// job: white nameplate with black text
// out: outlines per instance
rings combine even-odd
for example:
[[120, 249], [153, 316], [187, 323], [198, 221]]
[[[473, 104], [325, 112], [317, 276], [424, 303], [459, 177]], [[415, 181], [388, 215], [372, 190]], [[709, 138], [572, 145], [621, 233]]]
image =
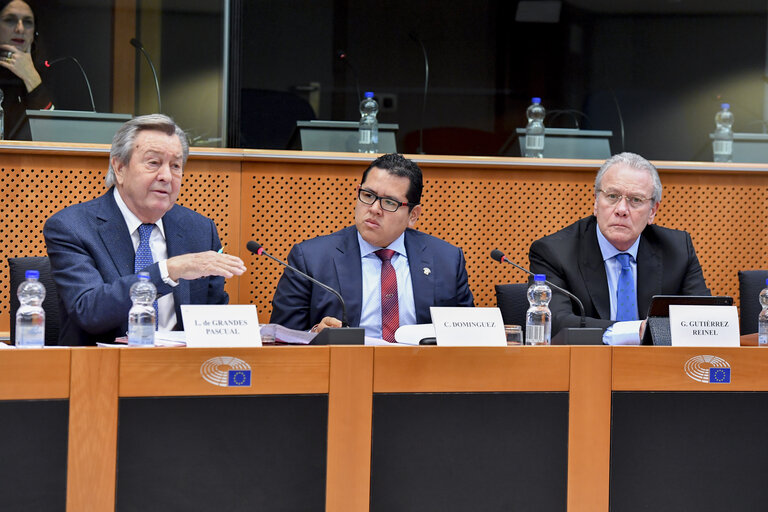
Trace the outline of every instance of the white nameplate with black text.
[[181, 305], [187, 347], [260, 347], [262, 344], [256, 306], [252, 305]]
[[506, 335], [501, 314], [499, 308], [461, 307], [431, 307], [430, 310], [435, 332], [437, 346], [506, 346]]
[[737, 306], [689, 305], [669, 305], [669, 311], [671, 346], [702, 347], [740, 347], [740, 336]]

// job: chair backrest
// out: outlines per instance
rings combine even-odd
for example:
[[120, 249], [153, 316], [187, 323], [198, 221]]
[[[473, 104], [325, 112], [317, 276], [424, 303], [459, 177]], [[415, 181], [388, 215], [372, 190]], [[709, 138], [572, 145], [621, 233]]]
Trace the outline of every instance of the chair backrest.
[[526, 283], [514, 283], [510, 284], [495, 285], [495, 289], [497, 305], [501, 312], [504, 323], [507, 324], [519, 325], [525, 328], [525, 318], [529, 305], [527, 298], [527, 292], [529, 285]]
[[26, 270], [38, 270], [40, 274], [39, 280], [46, 287], [46, 294], [43, 304], [43, 308], [45, 312], [45, 345], [58, 345], [60, 319], [59, 321], [59, 300], [56, 286], [53, 280], [48, 257], [16, 257], [8, 259], [10, 278], [9, 300], [10, 306], [10, 330], [11, 342], [15, 341], [15, 321], [16, 313], [20, 305], [17, 294], [18, 287], [25, 279]]
[[738, 272], [739, 289], [740, 299], [740, 332], [742, 335], [756, 333], [758, 330], [758, 316], [762, 308], [759, 302], [759, 294], [762, 289], [766, 287], [766, 279], [768, 279], [768, 270], [746, 270]]
[[309, 103], [298, 95], [287, 91], [252, 89], [242, 89], [241, 94], [241, 106], [240, 147], [245, 148], [270, 149], [288, 149], [296, 128], [296, 121], [300, 120], [305, 121], [314, 120], [317, 116]]

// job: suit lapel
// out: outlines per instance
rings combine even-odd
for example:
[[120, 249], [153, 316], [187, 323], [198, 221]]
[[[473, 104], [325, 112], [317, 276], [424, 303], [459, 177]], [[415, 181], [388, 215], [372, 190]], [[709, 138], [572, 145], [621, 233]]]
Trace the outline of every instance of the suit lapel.
[[429, 308], [435, 304], [435, 275], [433, 265], [433, 256], [412, 230], [407, 229], [405, 233], [405, 243], [409, 264], [417, 323], [431, 323]]
[[[186, 229], [178, 219], [176, 205], [172, 209], [163, 216], [163, 227], [165, 232], [167, 253], [169, 258], [175, 256], [188, 252], [184, 246], [185, 236], [194, 236], [189, 234], [185, 234]], [[176, 313], [179, 324], [181, 316], [180, 304], [190, 304], [190, 286], [187, 280], [181, 279], [176, 287], [173, 288], [173, 293]]]
[[582, 242], [579, 246], [579, 268], [581, 269], [582, 277], [598, 316], [603, 319], [610, 319], [610, 300], [604, 261], [598, 244], [596, 230], [596, 222], [594, 218], [588, 225], [582, 237]]
[[134, 274], [135, 253], [132, 240], [125, 221], [118, 207], [113, 195], [112, 187], [101, 199], [96, 215], [100, 223], [97, 227], [98, 233], [120, 276]]
[[646, 236], [641, 236], [638, 249], [637, 268], [637, 285], [638, 313], [640, 318], [644, 318], [653, 296], [662, 293], [662, 263], [661, 259]]
[[[357, 239], [357, 229], [352, 226], [345, 229], [340, 241], [334, 249], [333, 259], [339, 291], [345, 301], [349, 324], [357, 327], [360, 323], [362, 307], [362, 265], [360, 255], [360, 249]], [[333, 286], [331, 282], [326, 284]]]

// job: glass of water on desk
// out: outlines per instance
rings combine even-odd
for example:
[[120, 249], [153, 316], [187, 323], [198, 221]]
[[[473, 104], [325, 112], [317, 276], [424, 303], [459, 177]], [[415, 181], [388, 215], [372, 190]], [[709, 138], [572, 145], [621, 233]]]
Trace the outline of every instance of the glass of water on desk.
[[507, 345], [523, 345], [523, 336], [522, 327], [518, 325], [506, 325], [504, 326], [506, 337]]

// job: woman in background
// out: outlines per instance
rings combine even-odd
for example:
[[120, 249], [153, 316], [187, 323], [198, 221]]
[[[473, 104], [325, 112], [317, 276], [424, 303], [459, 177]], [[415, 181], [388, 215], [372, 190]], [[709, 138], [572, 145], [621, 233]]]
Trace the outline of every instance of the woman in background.
[[37, 34], [35, 27], [35, 15], [29, 3], [21, 0], [0, 0], [0, 88], [3, 94], [2, 106], [5, 112], [4, 131], [5, 138], [29, 138], [18, 133], [27, 109], [45, 110], [54, 108], [50, 96], [43, 83], [39, 72], [35, 64], [36, 52], [35, 38]]

